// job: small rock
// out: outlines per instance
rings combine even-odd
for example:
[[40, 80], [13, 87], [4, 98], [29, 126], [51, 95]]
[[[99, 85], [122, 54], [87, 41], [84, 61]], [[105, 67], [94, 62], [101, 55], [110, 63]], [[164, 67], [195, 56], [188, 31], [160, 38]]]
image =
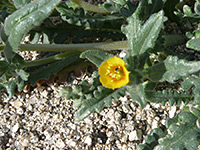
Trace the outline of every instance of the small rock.
[[84, 143], [90, 146], [92, 145], [92, 138], [89, 136], [88, 135], [85, 139]]
[[128, 150], [128, 148], [127, 144], [123, 144], [122, 146], [122, 150]]
[[25, 147], [29, 145], [29, 141], [28, 138], [23, 138], [20, 143], [21, 143], [21, 145]]
[[129, 139], [130, 141], [139, 140], [142, 138], [142, 131], [140, 130], [136, 130], [132, 131], [129, 135]]
[[175, 116], [176, 110], [176, 106], [172, 106], [170, 110], [169, 111], [169, 118], [173, 118]]
[[158, 121], [154, 119], [152, 123], [152, 129], [157, 128], [158, 128]]
[[46, 98], [48, 96], [48, 92], [49, 91], [45, 90], [41, 92], [41, 95]]
[[56, 142], [56, 146], [61, 149], [65, 147], [65, 143], [61, 140], [63, 139], [58, 139]]
[[15, 101], [14, 101], [12, 105], [17, 109], [21, 107], [23, 105], [21, 101], [17, 100]]
[[11, 132], [15, 133], [15, 131], [16, 133], [19, 128], [19, 123], [17, 123], [11, 128]]
[[107, 114], [108, 118], [111, 118], [109, 119], [114, 120], [114, 110], [112, 109], [110, 109]]
[[120, 114], [117, 110], [114, 115], [116, 115], [114, 117], [116, 121], [120, 121], [122, 116], [121, 117], [121, 112]]
[[69, 144], [71, 147], [75, 147], [76, 145], [76, 141], [75, 143], [72, 139], [71, 141], [70, 139]]
[[127, 143], [127, 137], [128, 139], [127, 135], [122, 135], [121, 140], [121, 142]]

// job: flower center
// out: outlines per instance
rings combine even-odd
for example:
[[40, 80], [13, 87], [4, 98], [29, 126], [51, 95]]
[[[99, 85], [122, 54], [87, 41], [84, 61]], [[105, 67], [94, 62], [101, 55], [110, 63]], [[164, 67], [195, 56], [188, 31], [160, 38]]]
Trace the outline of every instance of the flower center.
[[110, 64], [108, 67], [107, 71], [105, 75], [108, 76], [114, 80], [119, 80], [123, 78], [124, 76], [124, 72], [122, 67], [120, 66], [114, 66]]

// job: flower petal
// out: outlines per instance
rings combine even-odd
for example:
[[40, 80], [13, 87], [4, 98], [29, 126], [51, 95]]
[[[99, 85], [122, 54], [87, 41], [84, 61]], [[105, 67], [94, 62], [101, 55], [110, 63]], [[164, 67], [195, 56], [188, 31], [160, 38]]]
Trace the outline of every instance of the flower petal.
[[100, 81], [102, 84], [104, 86], [108, 88], [113, 89], [120, 88], [125, 85], [128, 84], [129, 80], [129, 73], [130, 73], [126, 68], [125, 63], [122, 59], [115, 56], [113, 57], [112, 57], [103, 62], [99, 68], [98, 72], [99, 72], [100, 77]]

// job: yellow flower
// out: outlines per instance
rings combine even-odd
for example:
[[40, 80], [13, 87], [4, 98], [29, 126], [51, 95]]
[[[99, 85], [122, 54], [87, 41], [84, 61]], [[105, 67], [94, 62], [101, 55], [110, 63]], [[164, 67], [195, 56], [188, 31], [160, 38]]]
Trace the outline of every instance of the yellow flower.
[[103, 62], [99, 68], [98, 72], [100, 76], [100, 81], [102, 84], [104, 86], [110, 89], [114, 89], [123, 87], [124, 85], [128, 84], [129, 80], [129, 74], [130, 72], [126, 69], [125, 64], [125, 62], [120, 58], [115, 56], [113, 57], [112, 57]]

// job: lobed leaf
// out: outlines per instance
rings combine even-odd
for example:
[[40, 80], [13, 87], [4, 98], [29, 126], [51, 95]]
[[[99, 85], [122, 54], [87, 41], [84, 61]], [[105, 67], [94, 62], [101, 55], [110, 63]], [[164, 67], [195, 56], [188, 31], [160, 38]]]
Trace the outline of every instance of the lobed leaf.
[[198, 76], [192, 75], [188, 77], [183, 79], [183, 82], [181, 86], [183, 89], [191, 89], [194, 94], [194, 102], [192, 103], [196, 104], [200, 104], [200, 84], [199, 80], [200, 80]]
[[199, 141], [198, 142], [198, 137], [200, 133], [200, 131], [196, 125], [196, 123], [197, 117], [191, 113], [187, 112], [183, 112], [178, 115], [178, 122], [176, 122], [177, 120], [175, 119], [169, 126], [168, 132], [167, 136], [164, 137], [158, 140], [159, 144], [153, 149], [158, 150], [168, 150], [169, 148], [179, 150], [181, 150], [185, 148], [188, 150], [191, 150], [198, 149]]
[[157, 64], [147, 69], [147, 73], [150, 79], [155, 82], [156, 81], [167, 81], [172, 83], [177, 80], [181, 78], [182, 77], [187, 76], [200, 70], [200, 61], [189, 61], [182, 59], [178, 59], [178, 57], [176, 56], [168, 56], [166, 60], [163, 62]]
[[161, 11], [156, 14], [152, 15], [145, 23], [142, 27], [139, 33], [138, 33], [139, 35], [136, 40], [136, 45], [134, 46], [133, 53], [136, 55], [140, 55], [144, 53], [149, 49], [154, 47], [155, 42], [159, 34], [161, 29], [163, 26], [164, 19], [164, 15], [163, 11]]
[[137, 146], [137, 150], [153, 150], [153, 149], [158, 143], [158, 139], [163, 137], [166, 136], [167, 132], [166, 128], [163, 132], [163, 130], [159, 128], [154, 128], [156, 129], [153, 129], [151, 133], [145, 137], [144, 141], [146, 142], [143, 144], [141, 144]]
[[[111, 106], [113, 97], [116, 101], [120, 96], [124, 96], [125, 94], [125, 87], [119, 88], [121, 89], [112, 90], [105, 88], [101, 86], [99, 88], [93, 92], [93, 94], [92, 98], [88, 99], [81, 99], [81, 105], [79, 109], [78, 110], [75, 115], [75, 119], [78, 121], [80, 121], [84, 119], [90, 115], [90, 114], [95, 112], [95, 111], [99, 113], [100, 112], [101, 112], [105, 105], [107, 106]], [[97, 93], [98, 91], [98, 95], [97, 97]]]
[[128, 19], [128, 25], [121, 29], [126, 35], [128, 40], [129, 46], [129, 47], [132, 51], [132, 54], [135, 55], [140, 55], [146, 52], [148, 49], [153, 48], [156, 40], [163, 25], [164, 19], [164, 15], [163, 11], [157, 12], [159, 13], [154, 14], [147, 20], [143, 26], [141, 26], [141, 23], [138, 17], [138, 13], [140, 9], [140, 7], [138, 7], [138, 10], [129, 18]]
[[181, 102], [187, 103], [193, 100], [194, 98], [194, 94], [188, 91], [188, 89], [184, 91], [185, 90], [176, 91], [178, 90], [165, 90], [159, 91], [154, 88], [156, 88], [156, 84], [152, 82], [148, 82], [150, 83], [147, 83], [144, 90], [146, 99], [151, 102], [156, 103], [162, 103], [164, 105], [168, 101], [171, 106], [174, 105], [175, 102], [177, 106], [178, 105], [182, 103]]
[[86, 11], [82, 8], [73, 8], [68, 6], [68, 1], [67, 3], [57, 6], [56, 9], [61, 15], [62, 20], [66, 21], [67, 23], [79, 26], [83, 26], [93, 28], [101, 28], [105, 25], [110, 24], [107, 26], [111, 26], [112, 28], [117, 27], [119, 27], [120, 22], [123, 18], [119, 16], [109, 15], [106, 16], [106, 17], [100, 14], [91, 15], [91, 14]]

